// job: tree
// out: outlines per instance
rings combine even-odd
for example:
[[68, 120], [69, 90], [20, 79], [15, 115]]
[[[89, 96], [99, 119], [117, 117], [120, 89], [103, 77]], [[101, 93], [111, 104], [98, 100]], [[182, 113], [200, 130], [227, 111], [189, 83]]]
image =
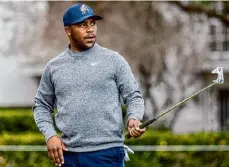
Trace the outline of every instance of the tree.
[[[174, 4], [180, 8], [184, 11], [188, 13], [193, 13], [204, 14], [209, 18], [214, 18], [219, 19], [227, 28], [229, 25], [229, 2], [227, 1], [187, 1], [190, 3], [179, 1], [169, 1], [169, 3]], [[220, 7], [217, 10], [216, 6]]]
[[[206, 16], [186, 13], [181, 11], [177, 4], [173, 4], [166, 2], [144, 2], [140, 1], [116, 2], [91, 2], [86, 2], [95, 9], [95, 13], [98, 13], [104, 16], [104, 20], [98, 23], [98, 42], [104, 46], [119, 51], [128, 61], [140, 84], [146, 103], [146, 111], [145, 120], [157, 115], [163, 110], [180, 101], [195, 91], [201, 84], [199, 78], [195, 75], [195, 71], [198, 65], [201, 61], [204, 50], [207, 46], [207, 37], [206, 39], [208, 21]], [[43, 63], [43, 65], [49, 60], [58, 54], [67, 42], [63, 29], [62, 20], [62, 15], [67, 6], [69, 6], [74, 2], [45, 2], [45, 10], [40, 10], [38, 16], [28, 9], [32, 2], [25, 2], [27, 6], [26, 9], [22, 5], [14, 3], [17, 7], [18, 13], [22, 13], [25, 20], [28, 16], [27, 24], [15, 30], [14, 35], [18, 38], [18, 42], [11, 46], [25, 55], [27, 59], [31, 59], [36, 64]], [[168, 124], [172, 128], [184, 106], [169, 114], [166, 118], [170, 117]], [[26, 34], [26, 28], [30, 33]], [[39, 17], [44, 15], [43, 19]], [[26, 25], [32, 25], [28, 28]], [[33, 22], [35, 18], [39, 18]]]
[[[105, 21], [99, 24], [99, 31], [100, 42], [109, 48], [119, 50], [122, 55], [124, 55], [130, 64], [133, 70], [139, 77], [139, 81], [143, 91], [143, 94], [147, 104], [151, 104], [147, 108], [147, 113], [145, 118], [148, 119], [157, 115], [163, 110], [173, 104], [182, 100], [188, 95], [195, 91], [197, 87], [201, 85], [198, 78], [193, 71], [194, 71], [200, 61], [203, 47], [206, 47], [206, 43], [207, 39], [198, 44], [196, 41], [204, 37], [197, 32], [201, 29], [195, 28], [195, 23], [199, 23], [198, 18], [181, 12], [175, 6], [168, 3], [160, 2], [102, 2], [97, 6], [102, 8], [105, 16]], [[172, 128], [184, 106], [174, 111], [170, 120], [169, 126]], [[200, 24], [204, 24], [208, 21], [205, 17]], [[164, 11], [172, 8], [171, 12], [166, 14]], [[108, 7], [112, 5], [112, 9]]]

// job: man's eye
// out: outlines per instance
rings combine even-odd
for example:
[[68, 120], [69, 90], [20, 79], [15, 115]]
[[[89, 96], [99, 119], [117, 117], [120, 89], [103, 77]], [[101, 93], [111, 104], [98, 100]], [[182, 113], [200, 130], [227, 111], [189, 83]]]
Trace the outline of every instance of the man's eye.
[[83, 23], [78, 26], [82, 27], [85, 27], [87, 25]]
[[92, 21], [91, 26], [94, 26], [95, 24], [95, 22], [93, 22]]

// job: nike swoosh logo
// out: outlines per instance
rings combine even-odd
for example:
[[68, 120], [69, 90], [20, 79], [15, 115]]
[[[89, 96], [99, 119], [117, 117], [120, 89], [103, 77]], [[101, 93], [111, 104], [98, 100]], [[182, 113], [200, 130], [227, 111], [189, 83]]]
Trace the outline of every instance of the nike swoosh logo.
[[98, 62], [93, 62], [92, 61], [91, 66], [95, 66], [100, 63]]

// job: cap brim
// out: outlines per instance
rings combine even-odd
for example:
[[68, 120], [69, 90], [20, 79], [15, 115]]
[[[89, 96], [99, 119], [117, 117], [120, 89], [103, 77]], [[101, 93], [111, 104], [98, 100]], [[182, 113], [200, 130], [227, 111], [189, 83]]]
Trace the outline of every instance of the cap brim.
[[98, 15], [94, 15], [87, 18], [94, 18], [96, 20], [102, 20], [104, 18]]
[[89, 16], [85, 16], [77, 20], [72, 22], [70, 25], [73, 24], [78, 24], [82, 22], [86, 19], [90, 18], [94, 18], [96, 20], [101, 20], [104, 18], [98, 15], [87, 15]]

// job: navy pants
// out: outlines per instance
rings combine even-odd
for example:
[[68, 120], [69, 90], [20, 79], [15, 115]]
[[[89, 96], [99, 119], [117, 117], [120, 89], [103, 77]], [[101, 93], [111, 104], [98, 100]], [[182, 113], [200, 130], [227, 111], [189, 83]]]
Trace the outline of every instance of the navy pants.
[[123, 147], [115, 147], [111, 148], [97, 151], [89, 152], [64, 152], [64, 164], [61, 166], [64, 167], [124, 167], [124, 158], [125, 154], [124, 149]]

